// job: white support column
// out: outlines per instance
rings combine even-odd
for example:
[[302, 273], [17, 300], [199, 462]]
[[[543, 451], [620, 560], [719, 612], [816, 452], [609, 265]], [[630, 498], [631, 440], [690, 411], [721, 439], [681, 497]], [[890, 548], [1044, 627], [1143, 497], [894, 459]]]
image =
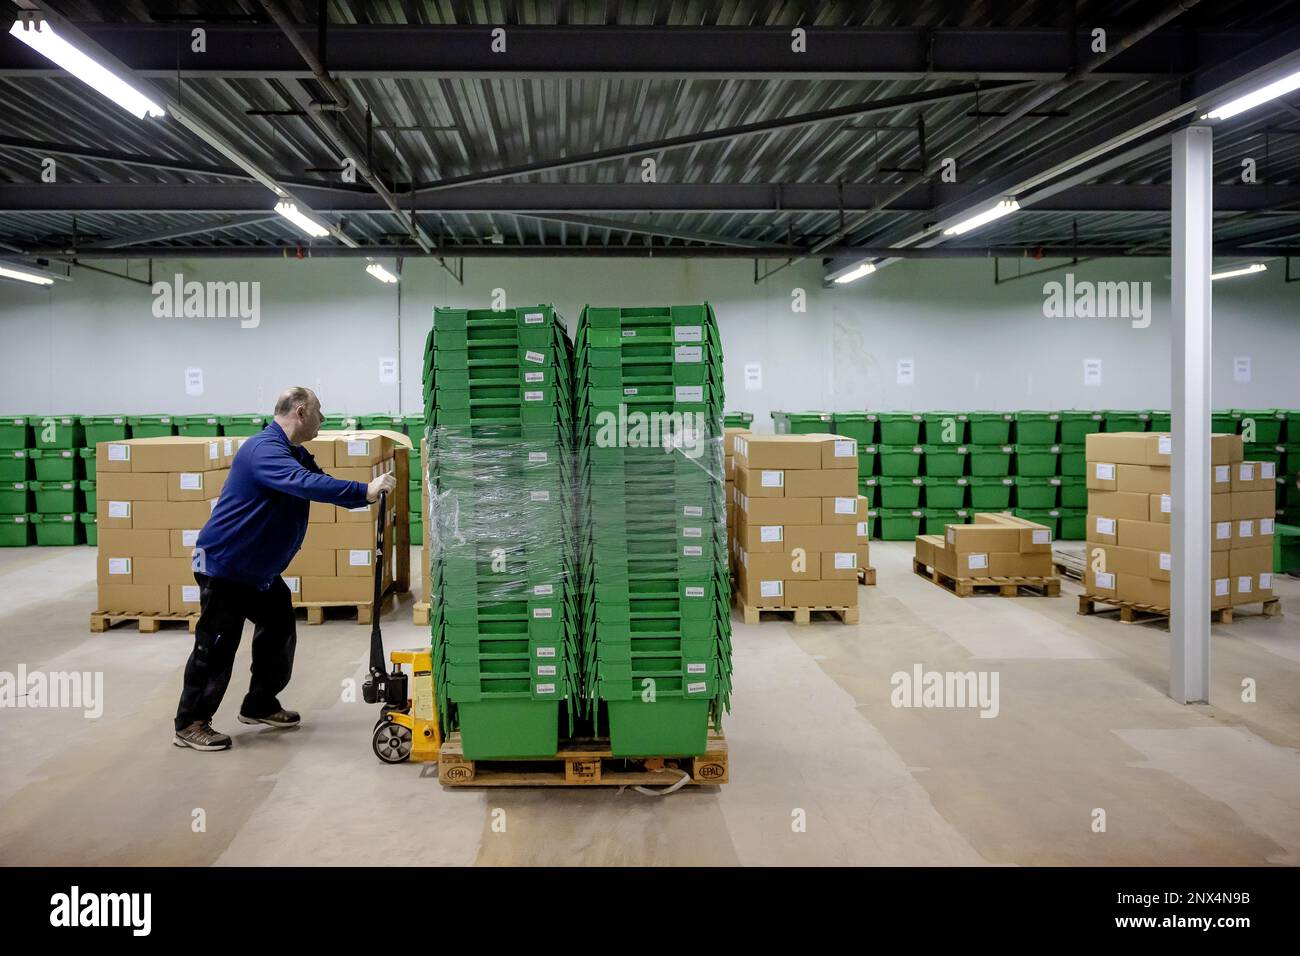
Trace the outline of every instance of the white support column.
[[1210, 428], [1212, 216], [1212, 132], [1208, 126], [1191, 126], [1175, 134], [1172, 143], [1172, 295], [1171, 299], [1172, 471], [1170, 696], [1181, 703], [1208, 702], [1210, 677]]

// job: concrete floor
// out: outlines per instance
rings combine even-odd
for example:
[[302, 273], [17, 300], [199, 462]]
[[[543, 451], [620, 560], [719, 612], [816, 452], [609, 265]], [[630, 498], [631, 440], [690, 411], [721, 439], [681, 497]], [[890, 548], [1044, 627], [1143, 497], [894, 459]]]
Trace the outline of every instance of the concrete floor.
[[[444, 790], [417, 765], [382, 766], [369, 751], [375, 707], [340, 700], [343, 682], [364, 677], [368, 629], [342, 621], [300, 628], [296, 676], [282, 700], [304, 714], [303, 727], [287, 733], [238, 725], [234, 714], [246, 685], [248, 632], [216, 727], [236, 737], [232, 751], [207, 755], [170, 746], [171, 720], [192, 638], [183, 629], [142, 636], [132, 627], [91, 636], [86, 619], [94, 604], [95, 551], [85, 548], [0, 550], [0, 670], [103, 671], [105, 707], [99, 720], [65, 708], [0, 710], [0, 863], [7, 864], [465, 864], [1054, 864], [1255, 865], [1300, 863], [1300, 580], [1277, 581], [1286, 616], [1215, 626], [1212, 706], [1179, 706], [1166, 697], [1167, 631], [1078, 616], [1071, 582], [1060, 599], [956, 598], [910, 573], [909, 544], [873, 546], [879, 586], [861, 589], [861, 625], [735, 624], [735, 708], [725, 726], [731, 753], [731, 783], [655, 797], [610, 788]], [[926, 670], [997, 671], [1001, 712], [984, 720], [974, 710], [894, 708], [890, 676], [920, 663]], [[426, 636], [411, 625], [409, 599], [383, 620], [388, 646], [414, 646]], [[1257, 683], [1257, 701], [1241, 702], [1244, 678]], [[1105, 832], [1094, 831], [1098, 809], [1105, 812]]]

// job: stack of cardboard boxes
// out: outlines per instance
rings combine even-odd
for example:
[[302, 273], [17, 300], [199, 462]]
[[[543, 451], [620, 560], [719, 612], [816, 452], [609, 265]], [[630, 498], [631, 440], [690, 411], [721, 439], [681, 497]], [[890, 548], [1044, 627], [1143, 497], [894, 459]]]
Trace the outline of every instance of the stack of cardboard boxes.
[[948, 524], [943, 535], [921, 535], [916, 538], [916, 561], [954, 580], [994, 578], [1048, 578], [1053, 576], [1052, 535], [1049, 528], [1024, 518], [1001, 513], [975, 513], [972, 524]]
[[[1086, 436], [1088, 504], [1086, 592], [1094, 597], [1164, 609], [1170, 608], [1171, 518], [1174, 506], [1171, 496], [1171, 435], [1156, 433], [1105, 433]], [[1211, 437], [1210, 577], [1210, 605], [1214, 610], [1272, 599], [1272, 557], [1274, 534], [1276, 469], [1274, 463], [1243, 461], [1243, 442], [1239, 435], [1216, 434]]]
[[748, 607], [818, 607], [857, 608], [858, 568], [867, 566], [866, 546], [869, 536], [865, 498], [858, 495], [858, 453], [856, 441], [835, 435], [789, 434], [766, 436], [741, 434], [733, 438], [735, 463], [733, 547], [739, 600]]
[[738, 436], [748, 437], [750, 433], [747, 429], [736, 427], [726, 427], [724, 431], [724, 466], [725, 480], [724, 495], [727, 537], [731, 554], [730, 569], [734, 576], [735, 571], [734, 558], [734, 548], [731, 543], [734, 537], [735, 515], [735, 442]]

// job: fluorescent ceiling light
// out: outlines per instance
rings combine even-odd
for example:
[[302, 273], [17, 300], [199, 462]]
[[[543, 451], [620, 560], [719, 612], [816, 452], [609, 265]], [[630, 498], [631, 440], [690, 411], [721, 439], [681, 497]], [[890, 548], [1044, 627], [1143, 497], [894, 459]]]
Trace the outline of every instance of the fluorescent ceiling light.
[[1018, 202], [1014, 199], [1004, 199], [990, 209], [985, 211], [944, 230], [943, 235], [960, 235], [1016, 211], [1020, 208]]
[[328, 229], [318, 222], [301, 211], [293, 202], [282, 200], [274, 206], [275, 211], [293, 223], [300, 229], [311, 237], [318, 238], [324, 237], [330, 234]]
[[148, 116], [161, 117], [166, 114], [163, 108], [110, 69], [88, 56], [56, 33], [48, 21], [20, 19], [14, 22], [10, 34], [101, 94], [109, 98], [138, 118]]
[[50, 277], [30, 272], [23, 271], [5, 266], [0, 266], [0, 277], [26, 282], [39, 285], [52, 285], [54, 280]]
[[874, 273], [876, 269], [875, 265], [870, 263], [863, 263], [852, 270], [840, 276], [836, 277], [833, 281], [839, 284], [846, 284], [855, 281], [864, 276]]
[[1268, 268], [1264, 263], [1255, 263], [1248, 266], [1211, 274], [1211, 280], [1216, 280], [1263, 272]]
[[383, 267], [378, 262], [367, 265], [365, 272], [382, 282], [387, 283], [398, 283], [398, 278]]
[[1300, 70], [1255, 91], [1233, 100], [1201, 116], [1201, 118], [1225, 119], [1253, 108], [1259, 105], [1300, 88]]

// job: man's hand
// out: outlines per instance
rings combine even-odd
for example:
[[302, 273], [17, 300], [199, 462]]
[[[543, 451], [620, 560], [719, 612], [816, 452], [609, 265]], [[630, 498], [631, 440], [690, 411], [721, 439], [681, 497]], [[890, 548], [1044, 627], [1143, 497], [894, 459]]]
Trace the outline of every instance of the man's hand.
[[376, 478], [369, 483], [367, 489], [367, 500], [372, 503], [377, 501], [381, 492], [386, 492], [390, 493], [396, 488], [396, 482], [393, 474], [385, 474]]

